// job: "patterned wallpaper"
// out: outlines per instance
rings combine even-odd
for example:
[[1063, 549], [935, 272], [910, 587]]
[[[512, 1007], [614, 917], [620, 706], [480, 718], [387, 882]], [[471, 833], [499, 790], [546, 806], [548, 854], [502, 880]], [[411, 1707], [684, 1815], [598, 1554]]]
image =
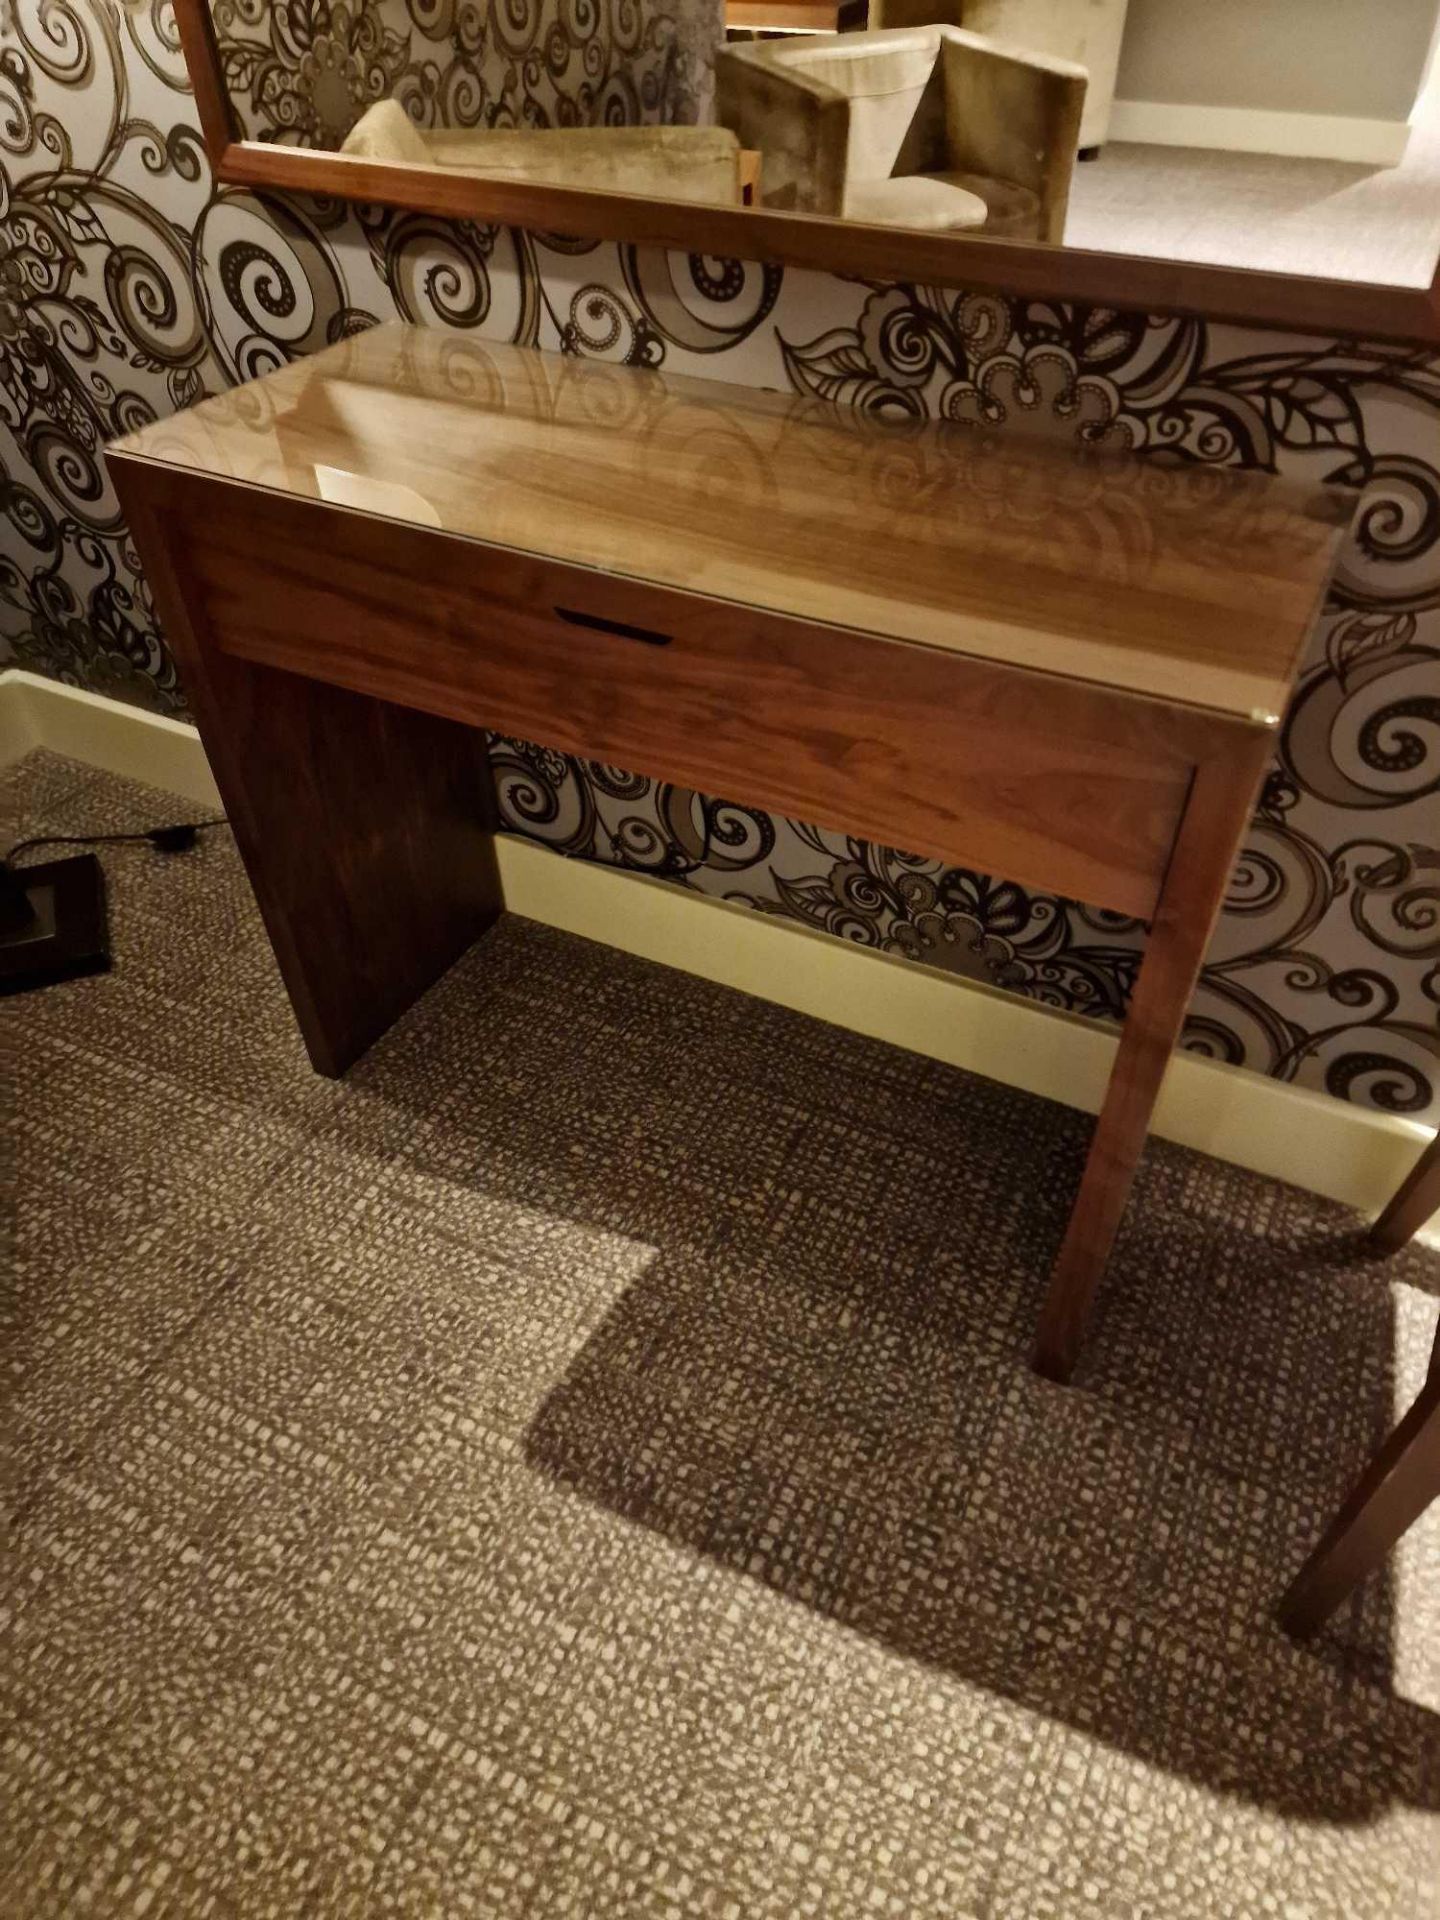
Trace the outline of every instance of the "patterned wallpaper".
[[[38, 671], [175, 712], [183, 705], [99, 451], [109, 436], [384, 317], [479, 329], [486, 335], [823, 395], [837, 405], [986, 420], [1011, 429], [1134, 447], [1166, 458], [1278, 468], [1364, 489], [1365, 507], [1295, 699], [1189, 1024], [1188, 1045], [1340, 1097], [1419, 1116], [1440, 1106], [1440, 356], [1392, 347], [813, 275], [530, 237], [479, 226], [216, 190], [205, 166], [167, 7], [159, 0], [17, 0], [0, 50], [0, 461], [4, 492], [0, 652]], [[630, 866], [867, 944], [1001, 984], [1049, 1004], [1111, 1016], [1121, 1013], [1144, 937], [1137, 923], [611, 768], [583, 765], [537, 746], [497, 740], [495, 771], [510, 824], [576, 855]]]
[[723, 36], [723, 0], [667, 0], [663, 7], [636, 0], [210, 0], [229, 93], [245, 138], [335, 149], [369, 104], [395, 96], [419, 125], [451, 128], [679, 124], [708, 120], [713, 96], [713, 50]]

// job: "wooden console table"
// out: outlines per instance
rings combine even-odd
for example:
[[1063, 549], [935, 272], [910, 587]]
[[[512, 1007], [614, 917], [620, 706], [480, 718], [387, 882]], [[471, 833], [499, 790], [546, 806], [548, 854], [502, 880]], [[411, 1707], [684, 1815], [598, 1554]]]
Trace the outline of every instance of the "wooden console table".
[[1288, 692], [1353, 507], [1353, 495], [1248, 474], [1075, 453], [1008, 432], [877, 420], [817, 403], [389, 325], [116, 442], [109, 460], [315, 1067], [338, 1075], [501, 911], [482, 728], [490, 728], [1147, 919], [1151, 932], [1091, 1151], [1040, 1321], [1036, 1365], [1067, 1378]]

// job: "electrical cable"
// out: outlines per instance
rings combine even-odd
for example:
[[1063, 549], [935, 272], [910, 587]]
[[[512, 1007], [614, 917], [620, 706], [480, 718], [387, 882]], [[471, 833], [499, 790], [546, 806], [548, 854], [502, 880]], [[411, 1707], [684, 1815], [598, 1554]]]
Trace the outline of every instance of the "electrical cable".
[[225, 816], [200, 821], [170, 823], [141, 831], [71, 835], [39, 835], [17, 843], [3, 857], [3, 864], [10, 865], [18, 855], [39, 847], [60, 846], [84, 846], [125, 843], [148, 843], [161, 853], [175, 853], [190, 850], [202, 831], [229, 825]]

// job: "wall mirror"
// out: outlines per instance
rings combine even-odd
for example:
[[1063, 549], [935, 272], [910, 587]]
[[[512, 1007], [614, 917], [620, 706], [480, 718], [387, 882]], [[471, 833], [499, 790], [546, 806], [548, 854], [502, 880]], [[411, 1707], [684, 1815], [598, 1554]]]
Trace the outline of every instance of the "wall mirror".
[[983, 0], [175, 0], [206, 141], [220, 178], [600, 239], [633, 240], [708, 256], [779, 261], [868, 276], [968, 284], [1421, 341], [1440, 339], [1440, 0]]

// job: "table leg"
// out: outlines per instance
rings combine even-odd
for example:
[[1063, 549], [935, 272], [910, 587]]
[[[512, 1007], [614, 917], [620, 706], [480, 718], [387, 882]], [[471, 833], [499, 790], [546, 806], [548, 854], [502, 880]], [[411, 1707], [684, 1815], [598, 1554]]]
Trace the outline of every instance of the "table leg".
[[1297, 1638], [1312, 1634], [1356, 1586], [1383, 1562], [1400, 1538], [1440, 1494], [1440, 1333], [1438, 1329], [1427, 1381], [1409, 1411], [1380, 1449], [1285, 1595], [1280, 1608], [1280, 1623]]
[[1035, 1369], [1055, 1381], [1068, 1381], [1078, 1357], [1092, 1300], [1119, 1228], [1160, 1087], [1183, 1022], [1272, 743], [1269, 734], [1250, 735], [1198, 766], [1178, 831], [1080, 1187], [1042, 1309], [1034, 1358]]
[[1440, 1134], [1422, 1152], [1418, 1161], [1370, 1229], [1370, 1239], [1375, 1246], [1386, 1251], [1394, 1251], [1404, 1244], [1440, 1210]]
[[130, 485], [124, 502], [172, 649], [312, 1062], [322, 1074], [340, 1075], [488, 926], [503, 906], [493, 843], [493, 795], [482, 733], [468, 726], [235, 658], [207, 644], [190, 611], [203, 603], [180, 590], [184, 556], [174, 549], [162, 521]]

